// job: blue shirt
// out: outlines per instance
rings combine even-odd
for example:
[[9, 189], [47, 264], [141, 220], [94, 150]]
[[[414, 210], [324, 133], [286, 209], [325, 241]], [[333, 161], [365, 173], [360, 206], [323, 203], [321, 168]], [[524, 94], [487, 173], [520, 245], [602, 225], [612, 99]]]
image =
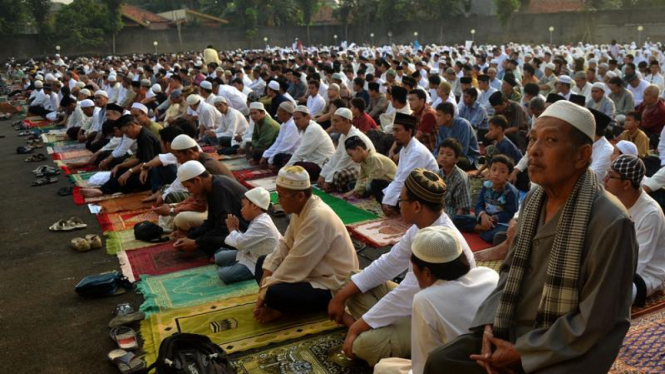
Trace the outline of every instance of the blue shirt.
[[451, 127], [443, 126], [439, 126], [439, 127], [436, 145], [434, 151], [438, 150], [440, 144], [447, 138], [454, 138], [460, 142], [464, 156], [466, 156], [473, 165], [476, 161], [480, 153], [478, 143], [475, 132], [470, 123], [465, 118], [453, 118]]
[[497, 142], [495, 145], [499, 153], [507, 156], [512, 159], [515, 164], [519, 162], [523, 156], [520, 150], [516, 146], [508, 137], [504, 137], [501, 141]]
[[492, 187], [492, 181], [485, 181], [479, 195], [475, 209], [477, 219], [482, 211], [491, 216], [496, 216], [498, 223], [506, 224], [513, 218], [519, 207], [519, 192], [511, 183], [507, 182], [502, 191], [495, 191]]
[[474, 129], [488, 129], [488, 118], [487, 113], [484, 107], [479, 104], [476, 100], [471, 107], [467, 106], [463, 102], [459, 107], [459, 116], [469, 121]]

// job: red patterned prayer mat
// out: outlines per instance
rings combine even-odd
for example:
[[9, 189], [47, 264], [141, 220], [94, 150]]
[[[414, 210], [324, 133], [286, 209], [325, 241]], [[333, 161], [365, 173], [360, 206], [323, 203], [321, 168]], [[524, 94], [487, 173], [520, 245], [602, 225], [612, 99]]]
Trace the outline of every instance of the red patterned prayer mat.
[[387, 219], [377, 220], [346, 226], [352, 236], [375, 248], [393, 245], [397, 243], [412, 225], [406, 223], [400, 218]]
[[487, 242], [480, 238], [479, 234], [475, 233], [462, 233], [468, 244], [472, 252], [475, 252], [492, 247], [492, 244]]
[[148, 221], [157, 223], [159, 215], [150, 209], [145, 209], [137, 211], [120, 212], [114, 213], [99, 213], [96, 217], [101, 227], [103, 232], [110, 231], [117, 231], [132, 228], [137, 224], [144, 221]]
[[232, 172], [236, 179], [240, 182], [263, 178], [269, 177], [275, 175], [273, 171], [269, 169], [262, 169], [257, 167], [249, 169], [241, 170], [236, 170]]
[[160, 275], [197, 267], [204, 266], [209, 264], [209, 259], [207, 255], [201, 251], [194, 251], [185, 255], [181, 252], [174, 250], [172, 242], [164, 244], [137, 250], [124, 252], [127, 258], [134, 279], [138, 280], [141, 275]]

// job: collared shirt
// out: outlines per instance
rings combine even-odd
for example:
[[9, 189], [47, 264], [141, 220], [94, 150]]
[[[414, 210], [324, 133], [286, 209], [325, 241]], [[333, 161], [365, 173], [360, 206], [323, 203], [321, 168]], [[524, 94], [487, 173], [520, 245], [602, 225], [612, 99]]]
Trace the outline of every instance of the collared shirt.
[[497, 89], [491, 87], [486, 91], [480, 90], [480, 94], [478, 97], [477, 102], [484, 107], [488, 116], [492, 116], [494, 114], [494, 110], [492, 106], [489, 101], [489, 97], [494, 93], [497, 92]]
[[639, 248], [638, 263], [636, 273], [642, 277], [646, 284], [647, 292], [647, 296], [652, 295], [655, 291], [665, 289], [665, 217], [661, 208], [657, 202], [645, 192], [640, 189], [640, 196], [628, 211], [635, 224], [635, 229]]
[[249, 115], [249, 109], [247, 105], [247, 96], [234, 87], [229, 85], [224, 85], [220, 84], [219, 86], [217, 95], [225, 98], [230, 106], [239, 111], [244, 115]]
[[438, 167], [437, 163], [431, 152], [419, 141], [415, 137], [410, 140], [408, 144], [402, 147], [399, 154], [399, 163], [395, 175], [395, 179], [383, 190], [384, 196], [382, 203], [391, 206], [397, 206], [399, 195], [409, 174], [416, 168], [424, 168], [433, 172], [438, 172]]
[[325, 101], [321, 95], [318, 94], [314, 97], [310, 95], [307, 97], [307, 107], [310, 113], [310, 116], [315, 117], [323, 113], [326, 105]]
[[278, 135], [280, 128], [279, 124], [273, 119], [269, 115], [265, 115], [265, 117], [260, 121], [256, 122], [254, 127], [254, 131], [252, 135], [252, 145], [255, 149], [260, 150], [264, 150], [269, 148], [274, 142]]
[[301, 140], [301, 134], [298, 130], [294, 122], [293, 118], [289, 118], [289, 120], [281, 125], [277, 138], [270, 148], [265, 151], [262, 157], [268, 159], [268, 164], [273, 164], [275, 155], [280, 154], [287, 154], [291, 155], [295, 152], [299, 145]]
[[438, 173], [442, 178], [446, 185], [445, 202], [444, 210], [448, 216], [452, 218], [458, 215], [457, 211], [462, 210], [467, 213], [471, 210], [472, 205], [468, 175], [456, 165], [455, 165], [449, 174], [445, 174], [444, 170], [440, 169]]
[[233, 137], [237, 134], [245, 132], [248, 126], [248, 123], [245, 117], [237, 110], [229, 106], [228, 105], [226, 113], [221, 113], [221, 119], [217, 126], [215, 130], [216, 136], [217, 138], [226, 137]]
[[602, 181], [611, 164], [611, 156], [614, 150], [614, 148], [610, 142], [603, 136], [598, 140], [593, 143], [592, 150], [592, 162], [589, 168], [596, 174], [598, 181]]
[[647, 135], [641, 130], [638, 128], [634, 135], [630, 134], [629, 130], [625, 130], [620, 136], [619, 134], [619, 140], [625, 140], [634, 143], [638, 150], [638, 156], [642, 158], [647, 156], [649, 152], [649, 147], [650, 141]]
[[197, 108], [195, 112], [198, 116], [198, 123], [202, 126], [209, 130], [215, 129], [221, 118], [221, 113], [213, 106], [203, 101], [200, 101]]
[[335, 147], [330, 137], [324, 129], [317, 123], [313, 121], [310, 121], [308, 126], [302, 134], [300, 143], [287, 165], [292, 165], [297, 162], [309, 162], [317, 164], [320, 167], [324, 167], [323, 166], [335, 152]]
[[586, 108], [592, 108], [601, 112], [605, 114], [614, 120], [616, 111], [615, 106], [612, 100], [605, 96], [604, 95], [599, 102], [595, 102], [592, 98], [586, 101]]
[[616, 114], [620, 114], [625, 115], [631, 111], [635, 110], [636, 104], [635, 104], [632, 92], [625, 88], [621, 88], [622, 92], [617, 95], [611, 92], [608, 97], [614, 102], [615, 106]]
[[628, 84], [626, 88], [633, 94], [634, 103], [637, 107], [638, 106], [642, 103], [645, 89], [648, 87], [649, 83], [644, 80], [640, 80], [639, 86], [635, 87], [634, 87], [630, 84]]
[[458, 117], [457, 118], [453, 118], [450, 126], [439, 126], [439, 130], [436, 145], [434, 149], [438, 149], [440, 144], [446, 139], [452, 137], [459, 141], [462, 147], [462, 152], [465, 157], [467, 157], [472, 164], [476, 162], [477, 158], [480, 154], [477, 138], [474, 130], [466, 119]]
[[587, 83], [581, 88], [580, 88], [576, 85], [573, 86], [571, 90], [573, 92], [580, 95], [585, 96], [585, 100], [587, 100], [587, 101], [591, 99], [591, 90], [592, 86], [589, 82], [585, 82]]
[[655, 74], [657, 75], [648, 74], [644, 79], [646, 81], [650, 84], [657, 85], [661, 90], [662, 92], [665, 88], [665, 80], [663, 76], [659, 73]]
[[[414, 295], [421, 290], [414, 274], [410, 259], [412, 254], [411, 246], [415, 235], [421, 230], [414, 224], [407, 231], [397, 244], [392, 247], [390, 251], [384, 254], [359, 273], [352, 276], [351, 281], [364, 293], [394, 278], [406, 270], [408, 271], [403, 281], [393, 290], [382, 298], [368, 311], [362, 317], [367, 324], [375, 329], [393, 324], [400, 318], [410, 316], [412, 312], [412, 306]], [[447, 215], [442, 214], [431, 226], [442, 226], [452, 229], [456, 234], [465, 255], [471, 267], [475, 268], [475, 261], [472, 253], [466, 241]]]
[[360, 194], [364, 194], [369, 189], [368, 185], [374, 180], [382, 180], [390, 182], [394, 180], [397, 169], [397, 165], [389, 158], [375, 151], [370, 151], [366, 159], [360, 163], [360, 172], [356, 181], [354, 191]]
[[477, 102], [479, 101], [475, 101], [471, 106], [466, 106], [463, 102], [459, 108], [459, 116], [467, 120], [472, 126], [476, 130], [480, 129], [484, 130], [488, 129], [488, 116], [486, 111], [484, 107]]
[[231, 231], [224, 241], [225, 244], [237, 249], [236, 260], [238, 263], [247, 267], [254, 275], [256, 264], [260, 256], [270, 254], [277, 246], [282, 237], [271, 218], [267, 213], [262, 213], [251, 221], [247, 229], [244, 233], [238, 230]]
[[509, 101], [507, 106], [502, 114], [505, 116], [508, 121], [508, 127], [515, 127], [521, 130], [527, 131], [528, 127], [528, 116], [526, 112], [522, 106], [518, 103], [513, 101]]
[[368, 151], [375, 151], [374, 145], [368, 137], [354, 126], [351, 127], [347, 134], [341, 134], [338, 143], [337, 149], [328, 162], [325, 164], [320, 173], [327, 183], [332, 183], [335, 172], [345, 169], [359, 169], [359, 165], [352, 160], [346, 151], [345, 144], [345, 140], [353, 136], [358, 136], [365, 144]]

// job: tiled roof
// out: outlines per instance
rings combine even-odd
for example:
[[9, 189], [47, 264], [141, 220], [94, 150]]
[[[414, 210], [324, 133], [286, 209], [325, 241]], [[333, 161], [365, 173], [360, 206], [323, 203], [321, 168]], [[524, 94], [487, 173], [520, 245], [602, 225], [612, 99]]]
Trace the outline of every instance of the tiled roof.
[[148, 27], [150, 23], [170, 23], [171, 21], [156, 14], [135, 6], [124, 4], [120, 7], [122, 7], [122, 15], [127, 18], [131, 20], [140, 24], [145, 27]]

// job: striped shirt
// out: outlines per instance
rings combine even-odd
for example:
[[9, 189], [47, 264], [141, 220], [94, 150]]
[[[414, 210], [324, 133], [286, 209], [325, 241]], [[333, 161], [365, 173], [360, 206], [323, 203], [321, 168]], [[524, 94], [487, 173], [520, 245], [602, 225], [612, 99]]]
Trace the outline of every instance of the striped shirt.
[[447, 176], [441, 168], [439, 173], [446, 185], [445, 202], [444, 209], [447, 215], [451, 218], [455, 217], [460, 209], [464, 210], [463, 214], [468, 214], [472, 206], [468, 176], [465, 172], [456, 165], [455, 165], [450, 173]]

